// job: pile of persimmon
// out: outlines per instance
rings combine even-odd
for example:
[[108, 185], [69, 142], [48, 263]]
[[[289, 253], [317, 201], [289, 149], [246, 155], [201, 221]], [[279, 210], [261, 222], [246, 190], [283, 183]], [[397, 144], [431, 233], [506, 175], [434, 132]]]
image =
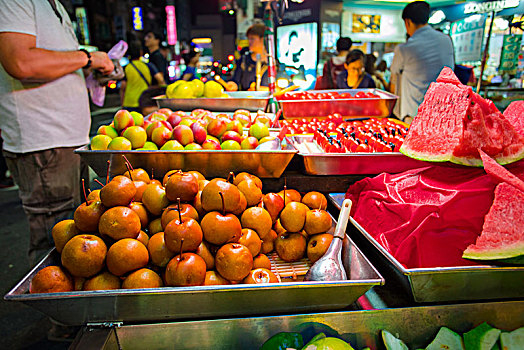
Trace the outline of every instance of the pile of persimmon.
[[196, 171], [183, 172], [179, 170], [169, 171], [161, 181], [151, 178], [144, 169], [130, 169], [125, 174], [116, 176], [99, 190], [91, 191], [84, 202], [74, 211], [74, 219], [64, 220], [55, 225], [52, 232], [56, 248], [61, 258], [61, 266], [49, 266], [39, 271], [31, 281], [30, 293], [145, 288], [156, 288], [164, 286], [190, 286], [247, 283], [275, 283], [281, 280], [271, 270], [271, 261], [266, 254], [274, 251], [286, 262], [298, 261], [307, 256], [312, 263], [320, 258], [328, 248], [333, 236], [328, 232], [332, 226], [331, 216], [326, 212], [327, 200], [320, 192], [309, 192], [302, 197], [298, 191], [291, 189], [275, 193], [262, 194], [262, 180], [252, 174], [241, 173], [228, 179], [218, 178], [208, 180]]

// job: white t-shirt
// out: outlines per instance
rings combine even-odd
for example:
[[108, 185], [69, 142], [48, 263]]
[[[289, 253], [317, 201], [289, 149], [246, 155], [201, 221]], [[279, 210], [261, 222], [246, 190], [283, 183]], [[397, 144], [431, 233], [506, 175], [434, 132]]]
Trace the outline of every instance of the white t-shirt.
[[[81, 69], [48, 83], [25, 83], [10, 76], [0, 63], [0, 126], [4, 150], [16, 153], [23, 153], [61, 147], [72, 147], [89, 143], [90, 117], [88, 96], [83, 73]], [[73, 51], [78, 49], [78, 43], [67, 12], [58, 0], [54, 1], [63, 19], [62, 24], [47, 0], [0, 0], [0, 32], [12, 32], [29, 34], [36, 36], [36, 47], [58, 51]]]
[[392, 74], [401, 74], [400, 93], [400, 105], [401, 117], [408, 115], [413, 117], [416, 116], [418, 109], [431, 82], [435, 81], [442, 69], [446, 66], [454, 69], [454, 62], [453, 45], [450, 37], [426, 25], [416, 30], [412, 37], [408, 39], [406, 43], [400, 44], [395, 47], [393, 60], [390, 69]]

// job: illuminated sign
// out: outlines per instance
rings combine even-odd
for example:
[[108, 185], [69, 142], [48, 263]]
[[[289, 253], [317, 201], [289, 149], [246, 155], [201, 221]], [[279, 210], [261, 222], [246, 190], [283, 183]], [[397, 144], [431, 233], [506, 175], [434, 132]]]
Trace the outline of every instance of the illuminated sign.
[[494, 1], [477, 3], [475, 2], [466, 2], [464, 10], [464, 14], [479, 13], [485, 13], [494, 11], [496, 12], [500, 11], [504, 9], [518, 7], [519, 5], [519, 0], [503, 0], [499, 1]]
[[500, 64], [499, 71], [505, 71], [510, 74], [516, 74], [518, 66], [518, 58], [521, 47], [522, 35], [504, 35], [503, 41], [503, 45]]
[[78, 23], [78, 25], [82, 39], [81, 42], [85, 45], [89, 45], [90, 43], [90, 38], [88, 25], [86, 11], [84, 7], [79, 7], [75, 9], [75, 13]]
[[142, 8], [140, 7], [133, 7], [132, 10], [133, 26], [134, 30], [139, 31], [143, 30], [143, 23]]
[[169, 5], [165, 7], [166, 13], [166, 20], [167, 36], [167, 40], [169, 45], [175, 45], [177, 41], [176, 19], [175, 10], [175, 6], [171, 5]]

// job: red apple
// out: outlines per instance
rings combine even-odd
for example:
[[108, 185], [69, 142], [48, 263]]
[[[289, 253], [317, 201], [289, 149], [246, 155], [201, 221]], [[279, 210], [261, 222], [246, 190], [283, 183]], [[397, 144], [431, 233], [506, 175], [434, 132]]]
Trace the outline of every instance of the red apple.
[[158, 147], [162, 147], [167, 141], [171, 139], [172, 133], [168, 128], [163, 125], [158, 127], [153, 130], [151, 135], [151, 139]]
[[186, 125], [182, 125], [180, 124], [174, 128], [173, 133], [173, 139], [178, 141], [178, 142], [184, 146], [189, 145], [187, 144], [193, 143], [194, 139], [194, 136], [192, 131], [190, 127]]
[[221, 141], [222, 139], [222, 142], [230, 140], [235, 141], [240, 144], [242, 142], [240, 134], [234, 131], [226, 131], [222, 136]]
[[153, 130], [159, 127], [164, 126], [160, 121], [152, 121], [146, 126], [148, 127], [145, 127], [148, 139], [152, 139], [151, 138]]
[[216, 137], [219, 138], [227, 131], [227, 125], [229, 120], [224, 118], [218, 117], [217, 118], [210, 121], [207, 127], [207, 133], [211, 135]]
[[203, 149], [214, 150], [220, 150], [221, 148], [219, 141], [218, 141], [215, 139], [207, 139], [202, 143], [202, 147]]
[[197, 143], [202, 144], [206, 139], [207, 134], [206, 129], [200, 122], [199, 120], [191, 125], [191, 129], [193, 133], [194, 139]]
[[227, 131], [234, 131], [241, 135], [243, 134], [243, 124], [238, 120], [231, 120], [227, 125]]
[[257, 138], [253, 136], [247, 136], [241, 143], [241, 148], [244, 149], [255, 149], [258, 145], [259, 144]]
[[[179, 112], [173, 112], [175, 113], [171, 113], [168, 117], [167, 120], [171, 125], [173, 128], [177, 126], [180, 122], [182, 119], [182, 117]], [[185, 117], [185, 112], [184, 115]]]
[[125, 110], [120, 110], [115, 113], [113, 120], [114, 126], [114, 128], [118, 131], [116, 132], [120, 132], [126, 128], [135, 125], [134, 120], [132, 116], [129, 111]]

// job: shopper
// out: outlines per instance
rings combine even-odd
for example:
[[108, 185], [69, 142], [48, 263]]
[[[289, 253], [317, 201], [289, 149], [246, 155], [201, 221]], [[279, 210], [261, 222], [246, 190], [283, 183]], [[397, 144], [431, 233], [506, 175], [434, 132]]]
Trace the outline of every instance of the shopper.
[[186, 81], [190, 81], [196, 78], [198, 78], [196, 74], [197, 72], [197, 67], [199, 60], [200, 56], [200, 52], [195, 50], [191, 50], [191, 51], [187, 53], [182, 57], [184, 57], [184, 61], [186, 64], [186, 68], [183, 73], [181, 77], [181, 79]]
[[71, 215], [75, 207], [80, 204], [81, 158], [74, 153], [74, 149], [89, 142], [90, 116], [88, 96], [82, 68], [96, 69], [105, 74], [112, 73], [114, 66], [106, 53], [81, 51], [67, 12], [58, 0], [0, 0], [0, 104], [0, 123], [2, 130], [3, 148], [8, 167], [17, 185], [24, 210], [29, 221], [30, 234], [29, 259], [32, 266], [52, 245], [51, 230], [55, 223]]
[[169, 81], [168, 68], [168, 63], [166, 59], [162, 53], [160, 49], [163, 38], [161, 34], [153, 31], [146, 32], [144, 39], [144, 43], [147, 48], [149, 52], [149, 62], [155, 66], [158, 72], [160, 72], [164, 81]]
[[142, 53], [142, 49], [140, 41], [135, 41], [130, 44], [127, 52], [130, 60], [128, 65], [124, 68], [125, 74], [125, 80], [121, 81], [120, 94], [123, 108], [132, 111], [140, 111], [139, 106], [139, 99], [142, 93], [151, 86], [156, 85], [164, 85], [164, 80], [162, 74], [158, 72], [154, 65], [141, 61]]
[[360, 49], [356, 49], [349, 52], [346, 58], [346, 61], [344, 65], [345, 69], [337, 78], [337, 87], [343, 89], [372, 88], [376, 87], [375, 83], [370, 75], [365, 72], [365, 55]]
[[317, 80], [318, 85], [317, 83], [314, 89], [337, 89], [337, 83], [336, 85], [338, 75], [344, 71], [345, 69], [344, 65], [346, 60], [347, 55], [352, 45], [352, 40], [348, 37], [342, 37], [337, 40], [336, 47], [337, 51], [337, 55], [332, 57], [324, 64], [323, 71], [321, 78]]
[[371, 76], [374, 81], [377, 88], [382, 89], [388, 90], [387, 84], [382, 76], [378, 71], [375, 65], [377, 59], [375, 55], [373, 54], [367, 54], [365, 57], [365, 71]]
[[246, 32], [249, 44], [249, 50], [245, 50], [241, 53], [241, 57], [236, 62], [236, 67], [233, 73], [232, 79], [228, 82], [228, 86], [227, 90], [231, 91], [244, 90], [248, 90], [252, 84], [256, 83], [256, 65], [257, 55], [260, 55], [262, 77], [261, 80], [261, 85], [265, 86], [269, 86], [267, 70], [267, 54], [264, 42], [264, 36], [266, 28], [265, 24], [253, 24]]
[[[417, 114], [418, 107], [423, 100], [424, 95], [431, 82], [436, 80], [437, 76], [444, 66], [454, 68], [453, 46], [450, 37], [432, 28], [428, 24], [430, 5], [424, 1], [416, 1], [407, 5], [404, 9], [402, 15], [409, 38], [406, 43], [398, 45], [394, 51], [394, 57], [390, 68], [392, 75], [400, 75], [400, 91], [396, 91], [400, 98], [400, 118], [408, 121]], [[396, 81], [392, 78], [392, 82]]]

